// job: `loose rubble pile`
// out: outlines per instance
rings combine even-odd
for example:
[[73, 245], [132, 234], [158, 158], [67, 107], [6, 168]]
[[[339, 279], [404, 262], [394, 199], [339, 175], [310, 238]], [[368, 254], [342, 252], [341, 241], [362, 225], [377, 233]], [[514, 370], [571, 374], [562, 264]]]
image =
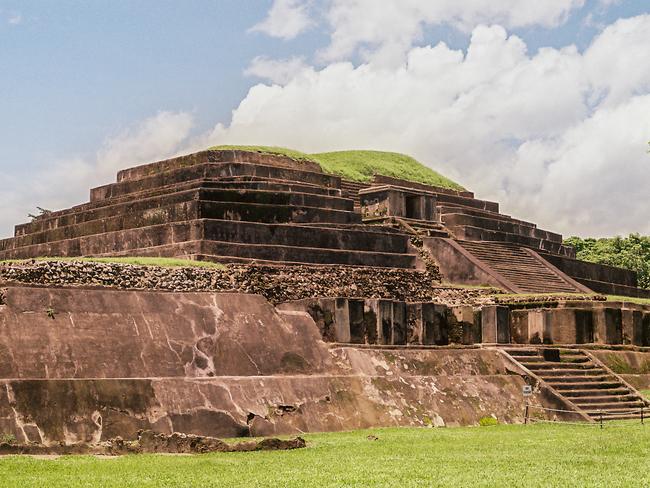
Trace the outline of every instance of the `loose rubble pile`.
[[79, 261], [25, 261], [21, 262], [0, 263], [0, 282], [55, 286], [98, 286], [122, 289], [145, 289], [175, 291], [204, 291], [260, 294], [273, 303], [313, 297], [360, 297], [415, 301], [435, 301], [452, 305], [462, 303], [482, 303], [490, 300], [486, 297], [499, 291], [492, 289], [472, 289], [445, 287], [440, 285], [440, 275], [437, 269], [429, 266], [426, 271], [390, 268], [379, 268], [336, 266], [293, 266], [245, 265], [228, 265], [222, 268], [183, 267], [179, 268]]
[[136, 440], [128, 441], [119, 437], [97, 444], [79, 444], [67, 445], [63, 444], [45, 445], [33, 443], [27, 444], [20, 444], [8, 442], [0, 443], [0, 455], [14, 454], [45, 455], [91, 454], [98, 455], [113, 455], [155, 453], [195, 454], [214, 452], [245, 452], [265, 450], [292, 450], [306, 447], [306, 442], [302, 437], [286, 440], [275, 438], [268, 438], [257, 441], [248, 441], [236, 443], [227, 443], [217, 438], [178, 433], [168, 435], [147, 430], [139, 432]]

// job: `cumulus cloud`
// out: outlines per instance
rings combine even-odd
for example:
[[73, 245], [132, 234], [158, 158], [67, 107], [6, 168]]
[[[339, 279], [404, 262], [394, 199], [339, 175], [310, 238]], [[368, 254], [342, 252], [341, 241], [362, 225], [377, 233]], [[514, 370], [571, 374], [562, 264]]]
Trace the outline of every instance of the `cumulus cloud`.
[[190, 114], [182, 112], [167, 112], [163, 111], [122, 132], [107, 139], [94, 157], [89, 159], [75, 158], [57, 161], [33, 174], [29, 179], [12, 177], [11, 175], [0, 175], [0, 192], [3, 196], [4, 210], [0, 216], [0, 236], [9, 236], [13, 234], [13, 224], [27, 221], [28, 214], [36, 211], [35, 205], [52, 210], [64, 208], [87, 201], [89, 188], [114, 181], [117, 170], [169, 157], [186, 150], [193, 122]]
[[264, 56], [259, 56], [254, 58], [250, 65], [245, 71], [245, 75], [261, 78], [279, 84], [285, 84], [295, 77], [299, 72], [308, 68], [303, 57], [294, 57], [283, 60], [272, 59]]
[[286, 40], [293, 39], [305, 31], [315, 23], [309, 15], [308, 3], [302, 0], [274, 0], [273, 4], [264, 20], [251, 28], [250, 32], [261, 32], [273, 37], [281, 38]]
[[[406, 151], [477, 192], [481, 197], [501, 200], [505, 211], [565, 233], [605, 235], [635, 231], [650, 233], [646, 196], [650, 183], [650, 156], [646, 152], [650, 133], [650, 69], [640, 59], [650, 43], [650, 15], [617, 21], [603, 31], [583, 54], [572, 45], [562, 49], [544, 48], [530, 55], [524, 42], [500, 26], [478, 26], [473, 30], [467, 51], [452, 50], [444, 44], [411, 48], [396, 68], [372, 61], [356, 66], [349, 62], [335, 62], [321, 69], [304, 68], [284, 84], [253, 86], [233, 114], [230, 125], [217, 125], [207, 139], [216, 142], [226, 142], [285, 145], [309, 151], [363, 148]], [[568, 8], [568, 2], [550, 2]]]
[[332, 30], [330, 45], [321, 52], [321, 60], [334, 61], [345, 59], [359, 51], [365, 60], [370, 60], [390, 65], [400, 61], [400, 57], [417, 41], [421, 39], [424, 27], [432, 25], [449, 25], [468, 33], [478, 24], [498, 24], [508, 28], [532, 26], [554, 27], [565, 21], [570, 11], [584, 6], [585, 0], [548, 0], [541, 2], [523, 2], [519, 0], [476, 0], [463, 2], [456, 0], [382, 0], [380, 9], [374, 0], [331, 0], [326, 16]]

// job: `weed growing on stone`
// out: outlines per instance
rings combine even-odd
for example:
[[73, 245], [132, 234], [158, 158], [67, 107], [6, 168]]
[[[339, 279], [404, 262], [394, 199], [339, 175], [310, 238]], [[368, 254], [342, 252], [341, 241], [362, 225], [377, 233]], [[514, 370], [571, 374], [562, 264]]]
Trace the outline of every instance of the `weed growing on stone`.
[[489, 416], [485, 417], [482, 417], [479, 421], [479, 425], [483, 427], [491, 426], [495, 426], [499, 424], [498, 420], [496, 418]]
[[7, 433], [1, 433], [0, 436], [0, 444], [13, 444], [16, 442], [16, 438], [13, 434]]

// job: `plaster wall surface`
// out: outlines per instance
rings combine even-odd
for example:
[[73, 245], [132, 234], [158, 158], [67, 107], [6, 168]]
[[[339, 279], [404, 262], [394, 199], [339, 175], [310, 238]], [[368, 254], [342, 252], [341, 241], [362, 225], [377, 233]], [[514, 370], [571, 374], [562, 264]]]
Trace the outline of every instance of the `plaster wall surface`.
[[495, 350], [467, 349], [381, 349], [327, 346], [311, 316], [299, 311], [278, 311], [260, 296], [239, 294], [189, 293], [10, 287], [4, 291], [0, 315], [0, 430], [14, 434], [19, 441], [60, 442], [98, 441], [118, 435], [132, 439], [138, 429], [149, 428], [163, 432], [176, 431], [215, 436], [242, 436], [350, 429], [375, 426], [476, 424], [481, 417], [494, 415], [504, 422], [521, 421], [523, 377]]

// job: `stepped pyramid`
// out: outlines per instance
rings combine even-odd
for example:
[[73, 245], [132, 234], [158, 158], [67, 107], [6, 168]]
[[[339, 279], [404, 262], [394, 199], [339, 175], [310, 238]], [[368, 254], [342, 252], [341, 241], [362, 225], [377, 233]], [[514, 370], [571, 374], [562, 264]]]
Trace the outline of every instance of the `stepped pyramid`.
[[584, 293], [595, 292], [634, 296], [650, 296], [650, 291], [638, 289], [635, 272], [578, 261], [573, 248], [562, 244], [562, 235], [538, 228], [535, 224], [501, 213], [498, 203], [475, 198], [473, 192], [438, 187], [378, 174], [369, 182], [349, 181], [323, 171], [318, 162], [249, 150], [224, 149], [204, 151], [119, 171], [116, 182], [91, 189], [89, 202], [64, 210], [49, 212], [15, 228], [14, 237], [0, 241], [0, 259], [21, 259], [48, 256], [160, 256], [224, 262], [252, 262], [270, 264], [336, 265], [412, 269], [425, 268], [421, 253], [411, 242], [415, 234], [424, 240], [424, 247], [450, 282], [463, 284], [488, 284], [518, 293]]

